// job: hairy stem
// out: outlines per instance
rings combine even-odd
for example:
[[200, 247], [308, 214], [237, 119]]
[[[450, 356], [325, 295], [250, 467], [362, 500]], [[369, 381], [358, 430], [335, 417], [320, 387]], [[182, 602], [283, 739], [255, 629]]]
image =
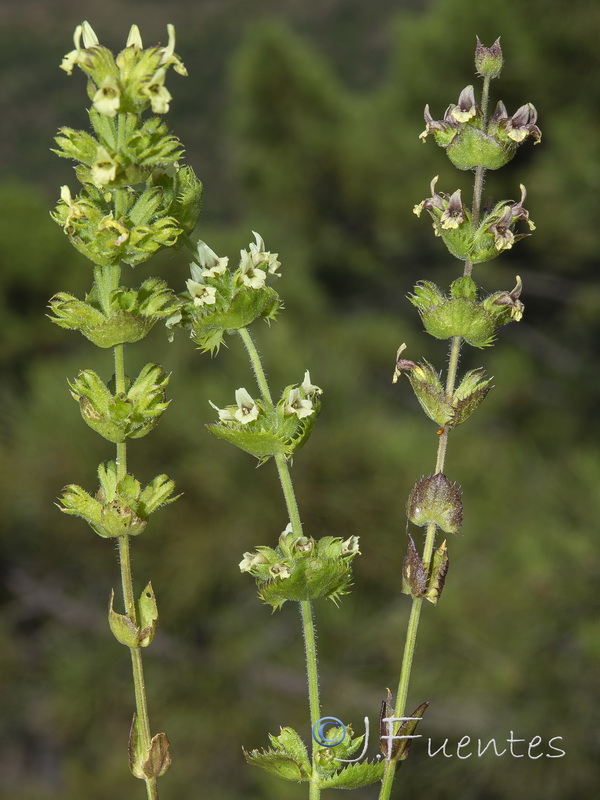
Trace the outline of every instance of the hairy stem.
[[[151, 732], [146, 694], [141, 649], [137, 648], [130, 648], [136, 710], [141, 745], [144, 750], [150, 747], [151, 739]], [[119, 559], [123, 597], [126, 615], [137, 625], [137, 613], [134, 592], [130, 553], [130, 545], [129, 536], [119, 536], [118, 543]], [[114, 346], [115, 380], [115, 389], [117, 394], [125, 392], [126, 388], [126, 383], [124, 359], [124, 344]], [[117, 452], [117, 481], [123, 480], [127, 473], [127, 443], [116, 444]], [[147, 778], [145, 781], [148, 800], [158, 800], [157, 778]], [[113, 282], [118, 282], [118, 268], [114, 268]]]
[[[393, 717], [400, 718], [405, 714], [410, 679], [417, 637], [423, 598], [413, 598], [408, 625]], [[446, 399], [450, 399], [454, 390], [462, 341], [462, 336], [452, 337], [449, 356], [445, 391]], [[475, 169], [472, 214], [472, 224], [475, 229], [479, 221], [486, 168], [479, 166]], [[389, 800], [397, 765], [392, 761], [387, 762], [378, 800]], [[428, 571], [434, 549], [436, 529], [435, 523], [430, 523], [427, 528], [422, 560]], [[449, 431], [445, 428], [439, 438], [436, 459], [435, 474], [443, 472], [445, 463]], [[487, 76], [484, 80], [481, 108], [485, 127], [489, 97], [490, 80]], [[463, 276], [470, 276], [474, 265], [471, 261], [465, 261]], [[396, 733], [400, 723], [396, 723], [394, 733]]]
[[[315, 631], [311, 600], [304, 600], [300, 604], [307, 672], [311, 729], [320, 717], [320, 709], [318, 667]], [[284, 455], [280, 454], [274, 457], [292, 529], [296, 536], [302, 536], [302, 525], [288, 463]], [[260, 356], [253, 340], [247, 328], [240, 328], [239, 332], [249, 357], [265, 405], [272, 414], [276, 412]], [[309, 800], [320, 800], [320, 789], [317, 782], [318, 776], [314, 759], [314, 746], [313, 749], [313, 777], [310, 782]]]
[[[307, 671], [310, 715], [311, 731], [320, 718], [319, 681], [315, 630], [311, 602], [307, 600], [300, 603], [300, 607], [304, 637]], [[317, 800], [320, 796], [320, 789], [317, 782], [318, 776], [313, 757], [313, 772], [309, 790], [309, 800]]]

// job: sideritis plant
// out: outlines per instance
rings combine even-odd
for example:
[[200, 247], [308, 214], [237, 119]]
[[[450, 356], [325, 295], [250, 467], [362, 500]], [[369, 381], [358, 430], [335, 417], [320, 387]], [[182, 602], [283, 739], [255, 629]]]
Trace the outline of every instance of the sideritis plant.
[[[491, 116], [488, 112], [490, 82], [501, 74], [503, 59], [499, 39], [487, 48], [477, 39], [474, 67], [484, 82], [479, 103], [472, 85], [462, 90], [456, 104], [450, 104], [441, 120], [435, 120], [426, 105], [424, 114], [426, 127], [419, 137], [424, 141], [431, 135], [457, 169], [475, 172], [472, 206], [465, 206], [459, 189], [449, 193], [436, 191], [437, 177], [431, 182], [431, 195], [413, 208], [418, 217], [426, 210], [432, 219], [434, 234], [442, 240], [451, 255], [463, 262], [462, 275], [454, 280], [446, 292], [430, 281], [419, 281], [408, 300], [416, 307], [427, 333], [450, 344], [445, 381], [436, 368], [424, 360], [415, 362], [404, 357], [405, 344], [398, 349], [393, 381], [405, 374], [419, 403], [436, 428], [437, 452], [433, 473], [416, 481], [405, 504], [409, 524], [425, 529], [425, 539], [421, 550], [409, 534], [402, 572], [402, 591], [413, 598], [395, 704], [390, 694], [382, 705], [381, 740], [386, 763], [379, 800], [389, 800], [397, 766], [406, 753], [406, 740], [399, 737], [406, 733], [406, 702], [423, 600], [438, 604], [444, 587], [449, 565], [447, 539], [436, 545], [437, 533], [452, 535], [459, 532], [463, 516], [462, 490], [444, 473], [449, 435], [456, 426], [465, 422], [483, 401], [492, 387], [482, 368], [469, 370], [458, 380], [459, 355], [464, 344], [480, 349], [493, 345], [500, 327], [523, 318], [522, 281], [517, 275], [514, 288], [484, 296], [473, 278], [474, 267], [497, 257], [535, 229], [524, 206], [526, 194], [524, 185], [520, 185], [520, 199], [481, 204], [485, 173], [502, 167], [512, 159], [519, 145], [529, 138], [537, 145], [541, 138], [535, 106], [527, 102], [510, 116], [500, 100]], [[410, 716], [418, 720], [427, 704], [423, 704]]]
[[127, 375], [125, 365], [125, 346], [142, 340], [157, 322], [172, 315], [177, 301], [165, 282], [147, 275], [136, 289], [121, 283], [122, 267], [141, 267], [156, 251], [177, 246], [182, 236], [194, 229], [200, 213], [202, 186], [189, 166], [181, 165], [183, 147], [162, 119], [172, 98], [164, 83], [169, 67], [186, 76], [185, 67], [175, 52], [174, 26], [168, 26], [168, 45], [144, 49], [137, 26], [132, 27], [125, 47], [116, 57], [100, 43], [87, 21], [75, 30], [75, 48], [65, 56], [60, 67], [70, 75], [76, 66], [86, 74], [92, 132], [61, 128], [56, 138], [56, 154], [76, 162], [75, 173], [80, 185], [76, 193], [64, 185], [53, 217], [92, 268], [93, 284], [83, 300], [61, 291], [50, 300], [51, 320], [65, 329], [79, 331], [95, 346], [113, 351], [115, 372], [104, 379], [92, 370], [83, 370], [68, 383], [85, 423], [117, 448], [115, 457], [98, 466], [99, 489], [92, 495], [76, 484], [65, 487], [58, 507], [65, 513], [83, 518], [97, 535], [118, 542], [124, 614], [114, 610], [114, 591], [110, 595], [108, 621], [114, 637], [131, 651], [135, 708], [129, 739], [129, 763], [132, 774], [145, 782], [148, 798], [158, 798], [157, 780], [170, 766], [169, 742], [165, 733], [152, 734], [146, 698], [141, 650], [152, 643], [158, 623], [157, 602], [149, 580], [137, 599], [134, 590], [130, 554], [130, 540], [144, 533], [152, 513], [174, 500], [174, 483], [165, 475], [158, 475], [144, 487], [128, 469], [127, 441], [150, 434], [169, 404], [164, 393], [169, 379], [159, 364], [147, 363], [136, 377]]

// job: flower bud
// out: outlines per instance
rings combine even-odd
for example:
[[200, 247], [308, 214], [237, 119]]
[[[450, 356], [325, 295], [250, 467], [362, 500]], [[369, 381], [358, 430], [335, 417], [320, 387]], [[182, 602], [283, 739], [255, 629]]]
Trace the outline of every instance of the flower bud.
[[476, 36], [477, 41], [475, 55], [475, 66], [478, 73], [481, 77], [493, 79], [498, 77], [501, 72], [503, 64], [503, 57], [500, 45], [500, 37], [497, 38], [491, 47], [487, 47], [483, 46], [478, 36]]
[[443, 473], [436, 474], [422, 479], [416, 483], [412, 490], [407, 503], [407, 516], [409, 521], [419, 526], [434, 524], [447, 533], [458, 533], [462, 522], [463, 511], [461, 490], [457, 484], [449, 481]]

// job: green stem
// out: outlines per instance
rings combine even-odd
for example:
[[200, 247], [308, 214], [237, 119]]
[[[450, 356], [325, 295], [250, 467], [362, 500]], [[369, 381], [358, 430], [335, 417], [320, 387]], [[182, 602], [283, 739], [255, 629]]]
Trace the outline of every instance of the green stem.
[[[145, 750], [149, 749], [151, 742], [151, 732], [145, 686], [141, 649], [139, 648], [130, 648], [137, 720], [139, 725], [139, 733], [141, 746]], [[130, 553], [130, 542], [128, 536], [119, 536], [118, 541], [119, 559], [123, 597], [126, 615], [137, 625], [137, 613], [134, 592]], [[116, 393], [124, 393], [126, 386], [126, 381], [124, 359], [124, 344], [114, 346], [115, 380]], [[127, 473], [127, 443], [118, 443], [117, 447], [117, 481], [123, 480]], [[145, 781], [148, 800], [158, 800], [157, 778], [147, 778]]]
[[270, 412], [274, 412], [274, 406], [261, 359], [255, 344], [247, 328], [238, 328], [238, 332], [243, 342], [247, 352], [264, 402]]
[[[300, 607], [304, 639], [307, 670], [309, 701], [311, 731], [320, 718], [319, 682], [315, 630], [311, 602], [307, 600], [300, 603]], [[313, 748], [313, 766], [312, 775], [309, 787], [309, 800], [318, 800], [320, 796], [320, 788], [318, 784], [318, 774], [314, 758], [314, 746]]]
[[[408, 625], [393, 717], [400, 718], [405, 714], [410, 679], [422, 606], [423, 597], [413, 598]], [[462, 338], [458, 336], [451, 339], [445, 394], [447, 399], [451, 399], [456, 381]], [[472, 215], [472, 224], [475, 229], [479, 222], [484, 181], [486, 169], [479, 165], [475, 170]], [[427, 527], [422, 559], [426, 570], [429, 569], [435, 543], [436, 523], [430, 523]], [[389, 800], [397, 765], [392, 761], [388, 761], [386, 767], [378, 800]], [[435, 474], [443, 472], [445, 463], [449, 431], [445, 427], [439, 438], [436, 459]], [[482, 94], [482, 111], [484, 128], [487, 119], [490, 79], [485, 77]], [[462, 276], [470, 276], [474, 265], [471, 261], [466, 261]], [[396, 723], [394, 733], [396, 733], [400, 723]]]
[[[302, 525], [300, 515], [287, 460], [282, 453], [274, 456], [292, 529], [296, 536], [303, 536]], [[238, 332], [243, 342], [247, 352], [256, 378], [263, 401], [269, 412], [275, 414], [275, 409], [261, 359], [255, 344], [247, 328], [240, 328]]]
[[[318, 666], [315, 631], [311, 600], [300, 602], [307, 672], [311, 729], [320, 717]], [[283, 454], [274, 456], [292, 530], [297, 537], [303, 535], [300, 515], [287, 460]], [[270, 413], [275, 413], [275, 408], [259, 353], [247, 328], [240, 328], [238, 332], [245, 346], [258, 384], [262, 399]], [[320, 800], [320, 788], [318, 784], [318, 773], [316, 768], [314, 746], [313, 748], [313, 765], [312, 776], [309, 787], [309, 800]]]
[[[474, 230], [478, 226], [481, 208], [481, 204], [486, 168], [482, 166], [477, 166], [475, 171], [472, 212], [472, 226]], [[485, 130], [487, 123], [487, 114], [489, 98], [490, 78], [485, 76], [483, 85], [481, 106], [483, 121], [483, 129]], [[470, 260], [466, 260], [463, 276], [470, 276], [472, 272], [473, 264]]]

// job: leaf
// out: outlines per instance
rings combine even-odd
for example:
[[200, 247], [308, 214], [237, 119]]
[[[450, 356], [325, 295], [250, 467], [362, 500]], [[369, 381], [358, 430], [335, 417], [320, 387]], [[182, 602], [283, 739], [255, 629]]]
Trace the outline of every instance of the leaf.
[[151, 583], [149, 582], [141, 594], [137, 604], [137, 608], [141, 631], [140, 629], [138, 636], [139, 646], [146, 647], [151, 643], [155, 635], [158, 623], [158, 612], [156, 600]]
[[214, 435], [261, 459], [265, 459], [276, 454], [290, 455], [290, 445], [285, 439], [270, 431], [265, 430], [251, 431], [214, 423], [206, 424], [207, 429]]
[[129, 764], [130, 770], [134, 776], [142, 780], [159, 777], [166, 773], [171, 764], [168, 738], [164, 732], [158, 733], [152, 737], [149, 747], [144, 747], [141, 740], [141, 727], [137, 714], [134, 713], [128, 742]]
[[449, 561], [446, 543], [445, 540], [440, 547], [435, 550], [433, 554], [427, 586], [423, 594], [425, 598], [433, 604], [437, 604], [444, 587], [449, 565]]
[[[391, 696], [388, 689], [388, 702], [384, 701], [384, 705], [380, 717], [380, 747], [383, 754], [387, 757], [391, 742], [391, 756], [389, 760], [394, 761], [398, 761], [405, 760], [408, 756], [413, 739], [411, 738], [418, 724], [429, 704], [427, 701], [420, 704], [410, 716], [417, 719], [409, 719], [402, 723], [394, 735], [393, 730], [396, 723], [392, 722], [393, 714], [387, 714], [390, 707], [389, 700], [391, 700]], [[390, 721], [385, 721], [384, 708], [387, 716], [391, 717]]]
[[113, 607], [114, 599], [114, 591], [112, 589], [109, 602], [109, 626], [117, 641], [131, 648], [139, 647], [139, 629], [133, 621], [128, 616], [120, 614], [114, 611]]
[[170, 744], [167, 736], [163, 731], [153, 736], [147, 752], [147, 756], [143, 764], [143, 770], [146, 777], [151, 778], [157, 778], [165, 774], [171, 766]]
[[143, 769], [143, 763], [145, 759], [145, 750], [141, 742], [140, 729], [140, 724], [136, 713], [134, 713], [130, 730], [128, 745], [129, 764], [130, 770], [134, 776], [140, 779], [146, 779]]
[[371, 762], [367, 761], [348, 765], [338, 772], [326, 778], [318, 780], [320, 788], [355, 789], [362, 787], [367, 786], [381, 780], [386, 766], [385, 761], [382, 760], [377, 762]]
[[278, 737], [269, 735], [272, 747], [271, 749], [247, 751], [243, 749], [244, 756], [249, 764], [258, 766], [286, 780], [295, 781], [308, 781], [312, 771], [306, 746], [297, 732], [290, 727], [283, 727]]
[[414, 598], [422, 596], [426, 586], [426, 572], [413, 540], [410, 535], [406, 554], [403, 561], [402, 570], [402, 593], [409, 594]]

